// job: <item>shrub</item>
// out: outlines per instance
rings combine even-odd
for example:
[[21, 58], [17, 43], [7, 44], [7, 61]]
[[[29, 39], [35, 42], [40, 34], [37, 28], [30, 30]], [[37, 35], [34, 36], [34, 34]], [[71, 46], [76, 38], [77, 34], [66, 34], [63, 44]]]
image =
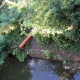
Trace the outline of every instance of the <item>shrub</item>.
[[4, 58], [5, 60], [8, 55], [6, 52], [7, 41], [5, 37], [6, 36], [0, 35], [0, 64], [1, 66], [3, 62], [4, 64]]
[[5, 48], [7, 44], [7, 42], [5, 36], [1, 35], [0, 36], [0, 51], [3, 51]]

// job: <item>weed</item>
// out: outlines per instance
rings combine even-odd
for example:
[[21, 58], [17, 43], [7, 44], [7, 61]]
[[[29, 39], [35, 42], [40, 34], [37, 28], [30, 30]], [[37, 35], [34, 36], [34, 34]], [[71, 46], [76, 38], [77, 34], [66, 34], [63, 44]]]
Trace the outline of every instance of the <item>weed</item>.
[[44, 54], [46, 55], [47, 59], [50, 59], [50, 54], [51, 54], [49, 50], [45, 50]]

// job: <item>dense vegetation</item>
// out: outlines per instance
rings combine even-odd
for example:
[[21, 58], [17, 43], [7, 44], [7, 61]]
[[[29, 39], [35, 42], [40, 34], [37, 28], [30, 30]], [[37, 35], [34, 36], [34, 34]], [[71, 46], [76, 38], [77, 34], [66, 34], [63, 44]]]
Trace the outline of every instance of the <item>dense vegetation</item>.
[[38, 42], [44, 45], [49, 45], [49, 47], [51, 42], [52, 42], [56, 43], [52, 47], [63, 49], [64, 49], [75, 52], [80, 52], [80, 17], [80, 0], [45, 0], [22, 0], [24, 1], [18, 0], [5, 0], [0, 2], [0, 64], [2, 64], [6, 56], [11, 53], [12, 54], [16, 56], [20, 61], [24, 61], [25, 56], [26, 57], [25, 53], [26, 49], [26, 46], [24, 50], [20, 50], [19, 51], [18, 46], [21, 42], [24, 37], [28, 35], [30, 31], [28, 30], [31, 28], [33, 28], [32, 32], [31, 32]]
[[[39, 27], [41, 28], [41, 27], [45, 29], [45, 27], [49, 30], [45, 32], [44, 31], [46, 30], [42, 30], [40, 31], [39, 29], [39, 32], [37, 31], [39, 33], [35, 33], [38, 34], [37, 36], [37, 40], [38, 38], [40, 42], [40, 40], [43, 42], [51, 41], [50, 40], [51, 37], [55, 43], [56, 41], [57, 45], [55, 45], [61, 47], [59, 48], [64, 48], [72, 51], [76, 51], [76, 52], [80, 50], [80, 34], [79, 36], [80, 30], [80, 1], [78, 0], [67, 0], [69, 1], [65, 0], [49, 0], [51, 1], [47, 0], [49, 1], [43, 0], [41, 0], [41, 4], [39, 6], [36, 10], [37, 11], [37, 15], [35, 17], [36, 20], [35, 23], [37, 22]], [[39, 34], [42, 34], [41, 33], [45, 36], [39, 38]], [[47, 39], [45, 38], [46, 36], [47, 38]], [[34, 22], [33, 23], [34, 25]]]

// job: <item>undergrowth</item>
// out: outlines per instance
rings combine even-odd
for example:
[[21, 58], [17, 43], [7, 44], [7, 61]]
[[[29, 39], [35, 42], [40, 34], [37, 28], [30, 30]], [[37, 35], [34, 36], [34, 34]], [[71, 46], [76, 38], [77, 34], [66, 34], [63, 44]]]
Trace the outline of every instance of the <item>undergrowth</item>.
[[[19, 59], [19, 61], [23, 62], [24, 60], [27, 56], [26, 51], [29, 49], [30, 41], [25, 45], [23, 49], [19, 49], [19, 46], [25, 38], [25, 35], [21, 35], [20, 33], [21, 33], [19, 28], [17, 28], [17, 29], [13, 31], [6, 36], [8, 43], [9, 48], [7, 49], [9, 49], [8, 52], [9, 53], [10, 53], [15, 56]], [[26, 37], [27, 37], [27, 36], [26, 35]]]
[[51, 56], [49, 55], [51, 54], [49, 50], [45, 50], [44, 54], [46, 55], [47, 59], [50, 59]]
[[[25, 53], [24, 55], [26, 49], [27, 49], [25, 45], [25, 50], [22, 50], [24, 51], [18, 49], [19, 44], [21, 43], [23, 38], [29, 34], [31, 32], [32, 34], [36, 39], [39, 43], [46, 47], [49, 47], [57, 49], [64, 49], [69, 51], [74, 52], [80, 53], [80, 19], [80, 0], [68, 0], [70, 1], [64, 0], [30, 0], [23, 0], [25, 1], [17, 0], [3, 0], [0, 5], [0, 35], [6, 37], [4, 38], [2, 37], [0, 41], [0, 54], [1, 56], [3, 52], [7, 51], [8, 54], [11, 53], [17, 57], [20, 61], [23, 61], [26, 56]], [[31, 28], [33, 29], [32, 32], [28, 30], [31, 30]], [[24, 5], [21, 5], [22, 4]]]
[[[57, 34], [57, 31], [53, 33], [53, 30], [51, 29], [46, 29], [46, 33], [44, 29], [40, 30], [38, 29], [34, 36], [39, 44], [42, 46], [46, 47], [47, 48], [54, 48], [58, 50], [59, 49], [64, 49], [70, 52], [73, 52], [80, 53], [80, 41], [77, 36], [79, 36], [79, 35], [78, 31], [75, 35], [74, 40], [70, 40], [70, 39], [65, 37], [63, 33]], [[44, 32], [44, 33], [43, 34], [43, 32]]]

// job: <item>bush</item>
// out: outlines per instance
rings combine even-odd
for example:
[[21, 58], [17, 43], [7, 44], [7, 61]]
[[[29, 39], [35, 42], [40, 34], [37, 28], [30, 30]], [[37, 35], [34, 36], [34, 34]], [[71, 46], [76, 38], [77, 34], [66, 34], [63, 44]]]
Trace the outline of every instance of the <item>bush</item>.
[[31, 16], [31, 18], [33, 21], [35, 17], [35, 21], [33, 22], [31, 22], [33, 26], [43, 27], [42, 28], [42, 29], [45, 28], [52, 28], [52, 30], [53, 30], [51, 34], [53, 34], [52, 36], [54, 41], [59, 45], [57, 46], [61, 46], [64, 45], [63, 48], [66, 44], [66, 47], [70, 48], [68, 47], [70, 46], [74, 47], [73, 51], [75, 49], [75, 45], [78, 50], [80, 49], [80, 34], [79, 36], [80, 32], [80, 0], [67, 0], [69, 1], [65, 0], [46, 0], [48, 1], [44, 0], [40, 0], [42, 1], [39, 1], [39, 5], [35, 8], [36, 17], [34, 14], [32, 18]]
[[[80, 51], [80, 18], [80, 0], [47, 0], [24, 0], [23, 2], [20, 0], [3, 0], [3, 2], [2, 4], [2, 0], [1, 0], [0, 9], [0, 34], [2, 34], [6, 33], [7, 37], [8, 35], [9, 44], [6, 43], [6, 38], [2, 35], [0, 35], [0, 52], [2, 53], [6, 47], [6, 44], [11, 50], [8, 49], [10, 53], [12, 51], [14, 53], [15, 53], [15, 49], [16, 51], [17, 54], [17, 51], [15, 48], [15, 45], [20, 45], [19, 44], [21, 41], [22, 36], [23, 36], [27, 35], [26, 30], [26, 29], [28, 30], [31, 26], [33, 29], [32, 34], [36, 37], [37, 41], [48, 45], [51, 42], [52, 38], [54, 42], [61, 48], [69, 49], [78, 52], [76, 51]], [[20, 54], [18, 55], [16, 54], [20, 60], [22, 59], [22, 61], [24, 60], [25, 56], [23, 53], [23, 58], [21, 57], [22, 55]], [[15, 43], [17, 42], [15, 41], [20, 40], [17, 44]], [[37, 28], [39, 29], [40, 27], [40, 30], [37, 30]], [[24, 3], [23, 4], [23, 5], [20, 4]], [[36, 28], [36, 32], [35, 30]], [[13, 48], [14, 47], [14, 50]]]
[[0, 35], [0, 64], [1, 66], [3, 62], [4, 64], [4, 58], [5, 60], [8, 55], [6, 52], [7, 41], [5, 37], [6, 36]]
[[5, 36], [1, 35], [0, 36], [0, 51], [3, 51], [7, 45], [7, 42]]
[[[17, 0], [6, 0], [8, 1], [4, 0], [0, 6], [0, 35], [1, 33], [0, 40], [0, 54], [1, 52], [0, 58], [0, 62], [3, 63], [4, 61], [3, 62], [4, 58], [3, 60], [4, 57], [2, 55], [11, 53], [12, 54], [15, 55], [13, 54], [14, 52], [16, 57], [20, 60], [18, 61], [24, 61], [25, 56], [26, 58], [26, 53], [24, 52], [25, 53], [21, 52], [18, 48], [18, 52], [17, 54], [17, 49], [21, 42], [23, 38], [24, 36], [25, 38], [24, 33], [26, 36], [26, 32], [25, 30], [27, 29], [24, 30], [25, 24], [23, 23], [24, 25], [22, 25], [21, 19], [23, 22], [27, 16], [26, 12], [27, 10], [27, 5], [25, 5], [26, 4], [27, 4], [31, 1], [26, 0], [28, 1], [24, 0], [25, 1]], [[6, 35], [6, 38], [4, 36], [2, 35]], [[25, 4], [23, 5], [21, 5], [23, 3]], [[6, 42], [8, 43], [6, 46]], [[27, 49], [23, 50], [23, 51], [27, 51], [25, 50]], [[7, 40], [5, 39], [7, 38]], [[7, 45], [7, 49], [6, 47]], [[16, 42], [17, 41], [19, 42]]]

